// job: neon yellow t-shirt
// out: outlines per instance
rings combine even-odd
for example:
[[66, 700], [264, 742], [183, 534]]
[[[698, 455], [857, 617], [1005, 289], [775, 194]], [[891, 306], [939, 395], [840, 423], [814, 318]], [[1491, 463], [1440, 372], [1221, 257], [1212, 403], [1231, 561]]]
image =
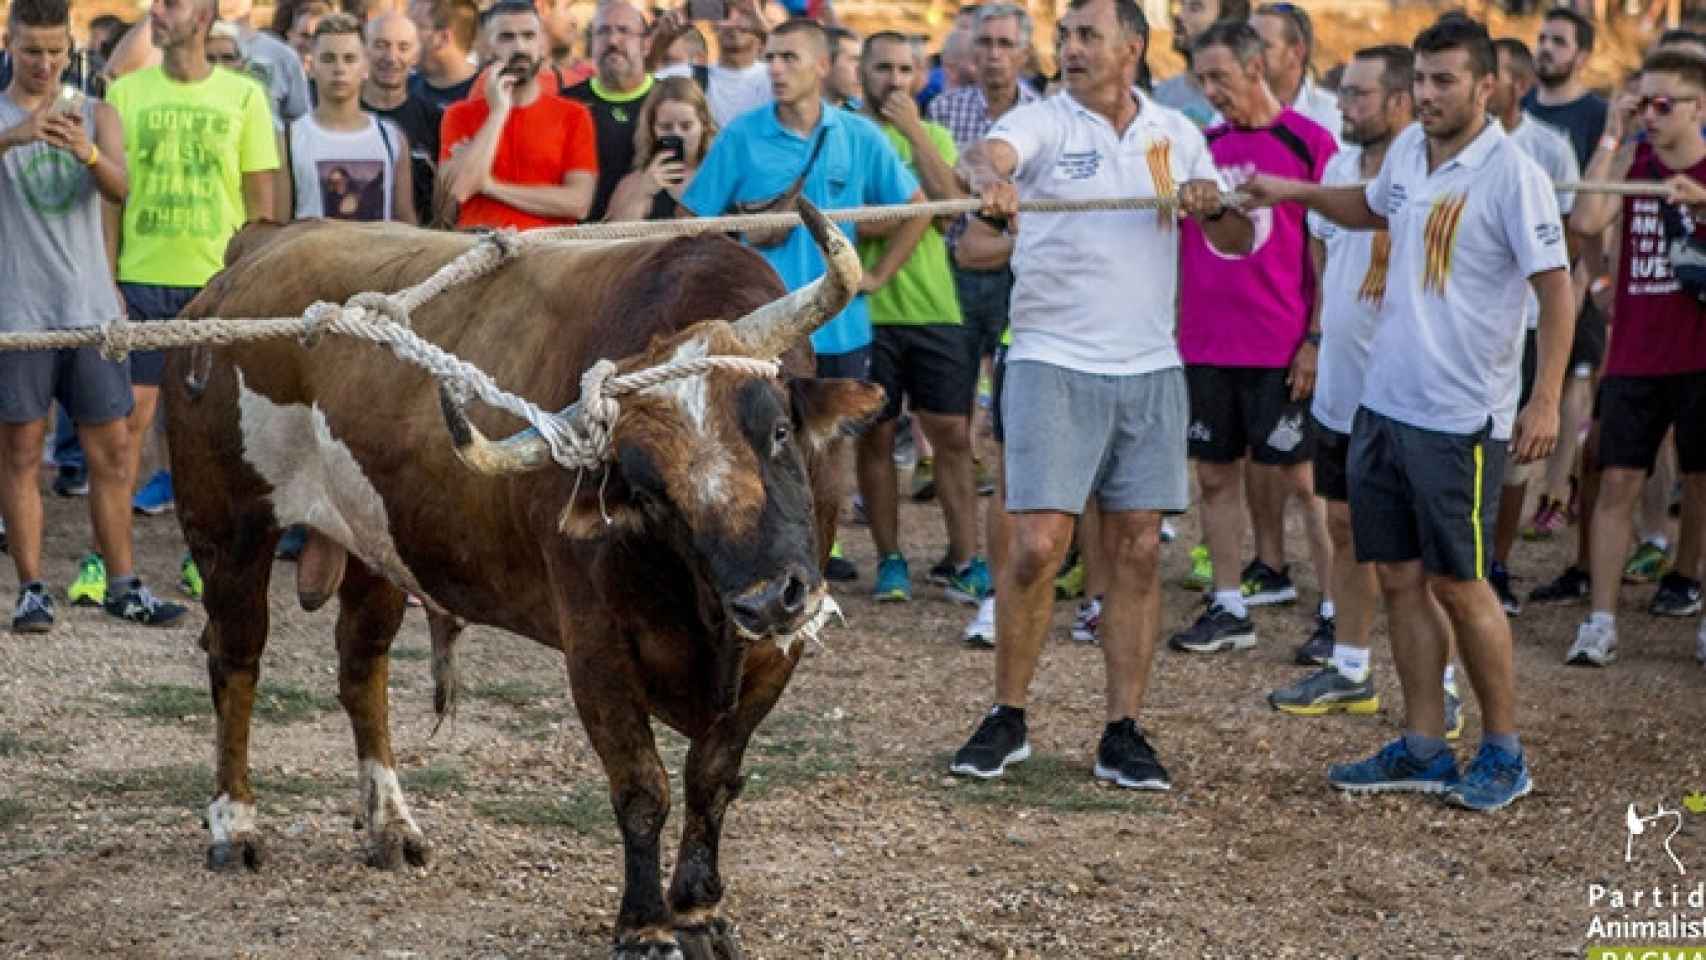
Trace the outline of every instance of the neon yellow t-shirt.
[[[868, 297], [872, 325], [916, 326], [921, 325], [961, 325], [962, 319], [946, 246], [938, 228], [932, 223], [906, 262], [887, 283]], [[938, 123], [925, 122], [924, 126], [932, 144], [950, 168], [958, 162], [958, 155], [952, 135]], [[881, 129], [904, 164], [916, 175], [917, 168], [909, 141], [890, 124], [883, 123]], [[888, 238], [871, 238], [857, 244], [863, 265], [868, 271], [879, 262], [887, 246]]]
[[247, 76], [216, 67], [203, 81], [187, 84], [171, 80], [159, 66], [123, 76], [110, 87], [106, 98], [122, 118], [131, 189], [124, 210], [118, 276], [121, 282], [200, 288], [222, 267], [226, 244], [247, 220], [242, 191], [242, 174], [277, 169], [279, 162], [272, 118], [265, 90]]

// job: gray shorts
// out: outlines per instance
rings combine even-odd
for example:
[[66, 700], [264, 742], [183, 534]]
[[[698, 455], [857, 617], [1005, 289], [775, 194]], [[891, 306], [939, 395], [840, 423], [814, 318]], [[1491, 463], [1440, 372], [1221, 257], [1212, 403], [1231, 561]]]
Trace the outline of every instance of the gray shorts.
[[1182, 369], [1171, 368], [1138, 375], [1116, 376], [1083, 373], [1036, 361], [1021, 360], [1007, 363], [1001, 399], [1007, 510], [1014, 512], [1041, 511], [1079, 514], [1093, 492], [1103, 510], [1181, 512], [1189, 506], [1186, 431], [1189, 395]]
[[113, 362], [102, 355], [97, 347], [15, 352], [0, 352], [0, 422], [11, 424], [31, 423], [48, 417], [53, 401], [57, 399], [75, 423], [97, 425], [123, 418], [130, 413], [133, 403], [128, 361]]

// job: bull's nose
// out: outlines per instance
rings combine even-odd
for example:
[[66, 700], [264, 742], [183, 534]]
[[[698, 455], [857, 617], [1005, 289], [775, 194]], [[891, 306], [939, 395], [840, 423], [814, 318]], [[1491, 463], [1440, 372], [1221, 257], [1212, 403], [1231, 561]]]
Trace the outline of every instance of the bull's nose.
[[738, 626], [751, 633], [764, 634], [790, 624], [804, 612], [809, 593], [805, 578], [799, 571], [789, 570], [785, 574], [729, 600], [730, 611]]

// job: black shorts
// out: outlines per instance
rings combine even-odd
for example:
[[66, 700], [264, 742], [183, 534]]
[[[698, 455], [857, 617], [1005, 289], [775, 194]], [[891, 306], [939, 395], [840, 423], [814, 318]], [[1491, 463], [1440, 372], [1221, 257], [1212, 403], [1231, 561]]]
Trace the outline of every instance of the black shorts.
[[1706, 371], [1650, 377], [1624, 376], [1605, 377], [1600, 383], [1596, 403], [1599, 430], [1598, 466], [1652, 471], [1666, 432], [1674, 425], [1679, 470], [1686, 475], [1706, 471]]
[[816, 355], [816, 376], [821, 379], [848, 379], [869, 382], [872, 362], [872, 349], [867, 346], [843, 353], [833, 354], [820, 353]]
[[1001, 412], [1003, 392], [1009, 347], [1004, 344], [998, 344], [992, 362], [991, 432], [993, 440], [997, 443], [1004, 444], [1004, 426]]
[[[127, 283], [120, 283], [119, 287], [131, 322], [141, 322], [175, 319], [199, 292], [200, 288]], [[162, 381], [166, 357], [165, 351], [135, 351], [129, 357], [131, 382], [136, 385], [158, 387]]]
[[869, 379], [884, 388], [887, 395], [886, 406], [878, 418], [880, 423], [900, 416], [903, 398], [909, 398], [911, 409], [932, 414], [969, 417], [975, 398], [978, 374], [977, 357], [971, 331], [960, 325], [935, 324], [931, 325], [878, 325], [874, 327]]
[[1000, 345], [1000, 341], [1008, 325], [1010, 300], [1015, 278], [1010, 268], [1004, 267], [997, 270], [967, 270], [955, 267], [953, 273], [957, 297], [963, 322], [974, 338], [978, 357], [992, 355]]
[[128, 360], [115, 362], [103, 356], [97, 347], [85, 347], [38, 351], [0, 351], [0, 423], [19, 425], [46, 419], [56, 398], [76, 424], [99, 425], [126, 417], [131, 412], [133, 401]]
[[1593, 304], [1591, 296], [1585, 298], [1578, 312], [1576, 328], [1570, 356], [1567, 376], [1582, 376], [1581, 370], [1585, 367], [1589, 376], [1598, 371], [1605, 355], [1607, 344], [1607, 325], [1604, 317]]
[[1356, 555], [1360, 562], [1399, 563], [1420, 559], [1426, 572], [1466, 581], [1486, 578], [1506, 460], [1506, 442], [1489, 439], [1491, 421], [1474, 435], [1460, 435], [1415, 428], [1360, 407], [1355, 418], [1348, 459], [1349, 500]]
[[1289, 371], [1282, 368], [1253, 368], [1189, 365], [1185, 368], [1190, 401], [1189, 456], [1207, 463], [1233, 463], [1248, 453], [1255, 464], [1286, 466], [1308, 462], [1312, 456], [1312, 419], [1308, 413], [1308, 400], [1293, 401], [1286, 381]]
[[1349, 491], [1347, 470], [1350, 435], [1333, 430], [1312, 418], [1314, 433], [1313, 476], [1316, 495], [1333, 502], [1349, 502]]
[[1529, 329], [1525, 336], [1520, 372], [1520, 391], [1518, 407], [1519, 411], [1526, 406], [1532, 395], [1537, 375], [1537, 332]]

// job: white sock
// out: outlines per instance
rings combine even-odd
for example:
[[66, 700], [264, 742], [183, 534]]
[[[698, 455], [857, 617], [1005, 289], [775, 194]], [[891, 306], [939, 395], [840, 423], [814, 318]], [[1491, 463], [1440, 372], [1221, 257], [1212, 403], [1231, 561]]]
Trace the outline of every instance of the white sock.
[[1362, 647], [1357, 647], [1341, 643], [1335, 643], [1333, 650], [1331, 661], [1337, 672], [1354, 682], [1361, 683], [1367, 679], [1370, 671], [1370, 649]]
[[1613, 613], [1600, 611], [1593, 611], [1588, 618], [1588, 623], [1597, 627], [1609, 630], [1615, 630], [1615, 617]]
[[1455, 678], [1455, 663], [1448, 663], [1444, 669], [1442, 682], [1444, 687], [1448, 688], [1455, 689], [1456, 685]]
[[1216, 590], [1213, 595], [1213, 602], [1222, 607], [1235, 616], [1241, 618], [1246, 617], [1248, 613], [1246, 605], [1240, 589], [1235, 587], [1229, 590]]
[[1323, 618], [1330, 620], [1335, 619], [1336, 613], [1335, 603], [1330, 599], [1325, 599], [1321, 601], [1319, 608], [1319, 615]]

